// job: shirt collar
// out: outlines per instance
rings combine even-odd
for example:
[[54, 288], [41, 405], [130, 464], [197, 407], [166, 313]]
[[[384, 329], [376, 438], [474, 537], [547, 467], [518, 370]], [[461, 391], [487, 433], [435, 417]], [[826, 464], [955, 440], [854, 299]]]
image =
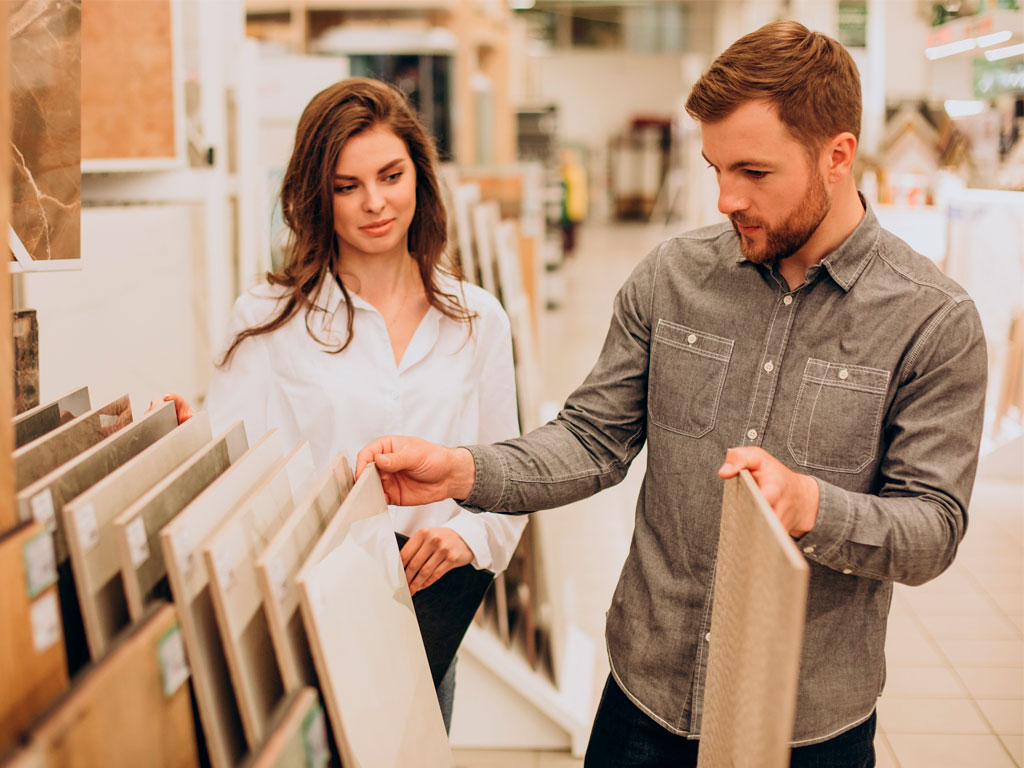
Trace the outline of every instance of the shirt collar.
[[[857, 192], [864, 208], [864, 215], [857, 226], [840, 246], [823, 258], [819, 265], [824, 267], [835, 283], [847, 292], [851, 289], [869, 262], [879, 235], [881, 227], [872, 209], [862, 195]], [[737, 257], [737, 263], [744, 263], [748, 260], [741, 255]]]

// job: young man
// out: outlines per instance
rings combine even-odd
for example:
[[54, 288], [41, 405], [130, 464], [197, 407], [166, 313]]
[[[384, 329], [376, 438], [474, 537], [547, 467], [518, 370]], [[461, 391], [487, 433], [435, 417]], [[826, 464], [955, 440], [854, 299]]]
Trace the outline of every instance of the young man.
[[700, 738], [722, 481], [747, 467], [809, 562], [810, 579], [791, 765], [873, 766], [874, 707], [884, 683], [884, 637], [893, 581], [917, 585], [937, 576], [951, 563], [964, 532], [982, 425], [987, 360], [976, 308], [962, 289], [881, 226], [856, 190], [851, 171], [857, 146], [861, 106], [858, 72], [848, 53], [835, 41], [792, 22], [779, 22], [747, 35], [721, 55], [693, 88], [686, 108], [702, 125], [703, 154], [719, 180], [719, 208], [731, 220], [663, 242], [637, 267], [616, 298], [610, 330], [597, 365], [555, 420], [522, 438], [490, 446], [443, 448], [405, 437], [381, 438], [359, 454], [358, 469], [375, 460], [392, 504], [415, 504], [452, 495], [467, 507], [509, 513], [560, 506], [619, 482], [646, 439], [647, 471], [637, 507], [634, 537], [607, 619], [607, 642], [612, 670], [595, 720], [586, 766], [694, 765]]

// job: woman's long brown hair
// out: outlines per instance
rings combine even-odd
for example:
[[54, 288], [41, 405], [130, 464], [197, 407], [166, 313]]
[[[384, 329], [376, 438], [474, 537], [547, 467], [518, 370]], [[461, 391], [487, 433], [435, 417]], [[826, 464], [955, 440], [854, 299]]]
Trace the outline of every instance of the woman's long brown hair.
[[270, 284], [288, 288], [283, 308], [265, 323], [238, 332], [218, 365], [227, 365], [239, 345], [247, 338], [271, 332], [286, 324], [297, 312], [304, 311], [307, 332], [330, 353], [340, 353], [352, 342], [354, 310], [343, 281], [337, 280], [347, 308], [348, 335], [340, 345], [332, 348], [312, 331], [311, 315], [327, 311], [313, 302], [327, 281], [336, 279], [339, 255], [333, 220], [334, 173], [342, 148], [351, 137], [378, 126], [385, 126], [404, 141], [416, 170], [416, 211], [408, 232], [408, 249], [416, 260], [429, 304], [450, 318], [471, 324], [474, 316], [455, 295], [441, 291], [437, 281], [439, 269], [457, 278], [462, 278], [457, 264], [440, 264], [447, 242], [447, 219], [436, 173], [437, 155], [435, 145], [413, 113], [403, 94], [392, 86], [374, 79], [354, 78], [339, 82], [318, 93], [305, 108], [298, 124], [295, 146], [282, 183], [281, 196], [283, 219], [290, 232], [283, 270], [265, 275]]

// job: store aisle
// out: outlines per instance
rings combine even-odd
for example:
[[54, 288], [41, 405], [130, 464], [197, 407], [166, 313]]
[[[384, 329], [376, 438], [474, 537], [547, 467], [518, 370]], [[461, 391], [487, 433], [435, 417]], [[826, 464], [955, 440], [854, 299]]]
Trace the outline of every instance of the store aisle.
[[[986, 478], [983, 465], [972, 503], [969, 528], [958, 558], [948, 572], [923, 587], [896, 587], [887, 643], [888, 682], [879, 706], [879, 730], [876, 747], [879, 768], [1012, 768], [1024, 764], [1024, 500], [1022, 486]], [[636, 225], [600, 226], [582, 226], [577, 254], [563, 267], [564, 297], [561, 307], [546, 314], [544, 336], [545, 397], [559, 404], [586, 375], [601, 349], [615, 292], [639, 260], [666, 235], [662, 230]], [[545, 512], [545, 529], [558, 542], [559, 572], [569, 574], [564, 598], [569, 617], [597, 643], [598, 653], [594, 676], [594, 709], [608, 668], [603, 645], [604, 616], [628, 548], [644, 456], [639, 456], [622, 484], [597, 496], [562, 509]], [[582, 766], [582, 761], [557, 753], [464, 750], [455, 752], [459, 768], [566, 768]]]

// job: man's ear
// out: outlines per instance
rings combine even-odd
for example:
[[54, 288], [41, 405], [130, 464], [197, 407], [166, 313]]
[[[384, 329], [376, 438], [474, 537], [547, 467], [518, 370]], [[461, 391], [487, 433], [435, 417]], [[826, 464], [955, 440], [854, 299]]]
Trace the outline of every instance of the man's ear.
[[850, 174], [855, 156], [858, 142], [856, 137], [850, 132], [842, 132], [831, 139], [827, 144], [825, 149], [827, 166], [826, 165], [827, 178], [830, 183], [835, 183]]

